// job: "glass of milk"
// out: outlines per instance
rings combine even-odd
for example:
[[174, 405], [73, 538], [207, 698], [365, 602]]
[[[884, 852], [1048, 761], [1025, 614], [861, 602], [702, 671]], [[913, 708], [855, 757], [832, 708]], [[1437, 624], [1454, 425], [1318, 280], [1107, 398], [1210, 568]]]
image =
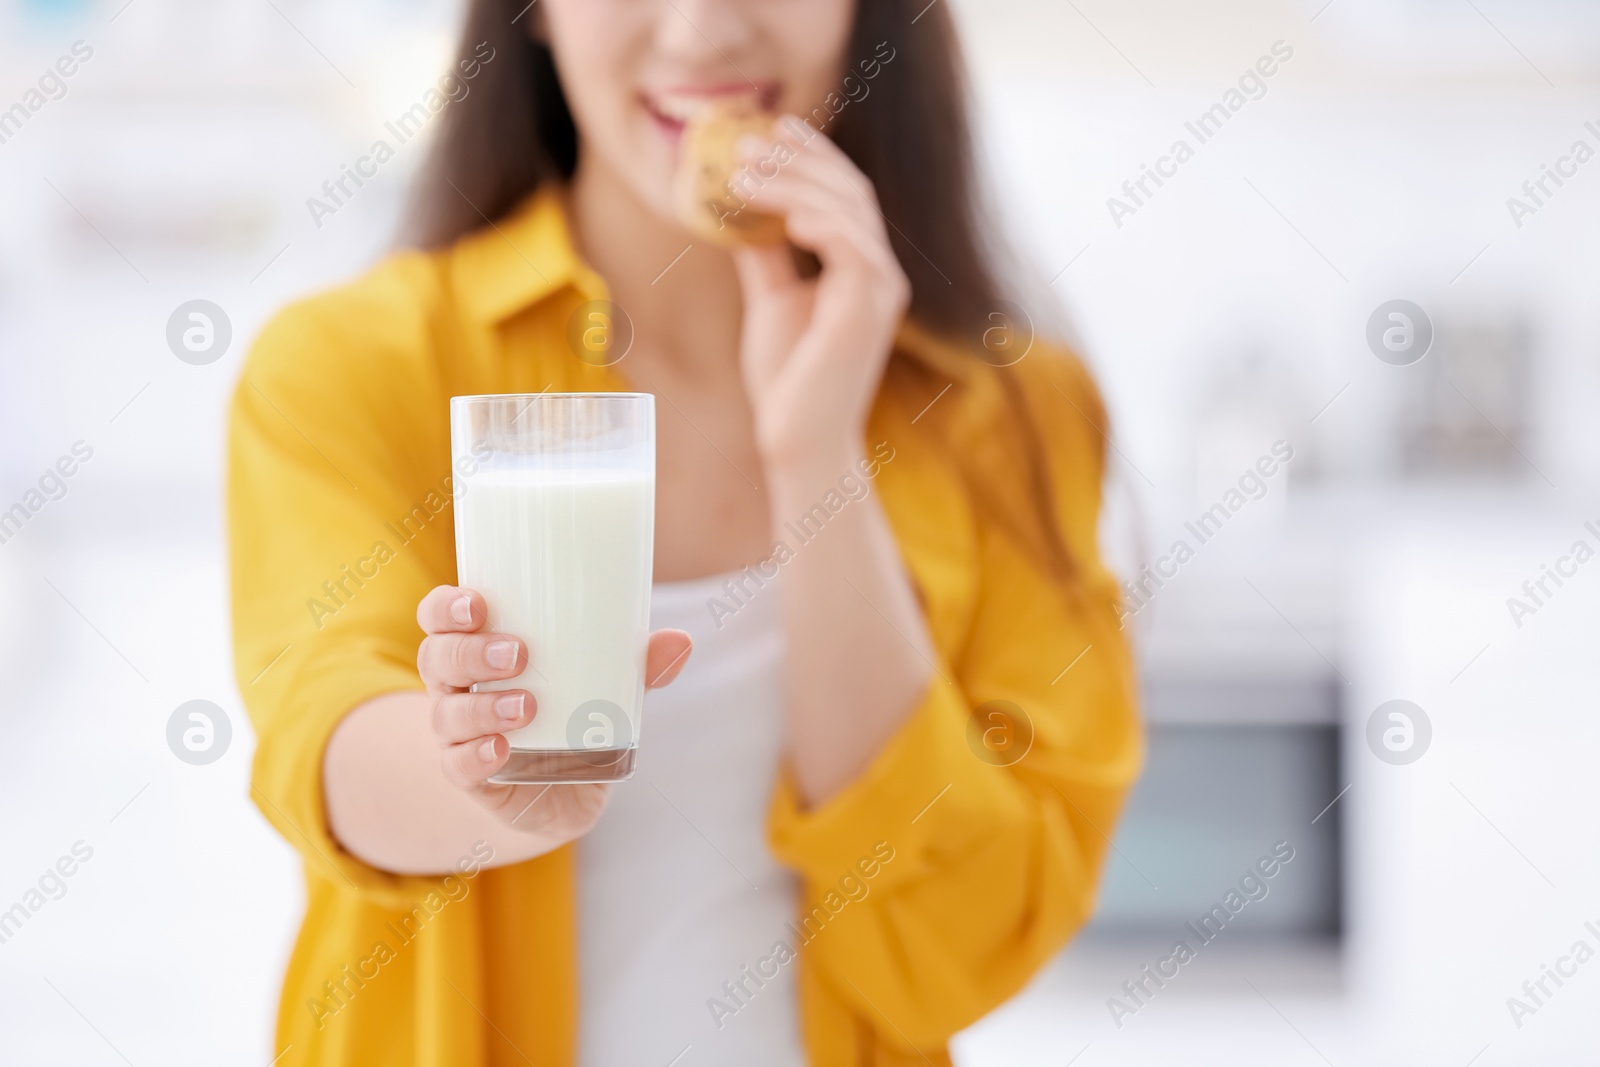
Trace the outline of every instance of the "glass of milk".
[[452, 453], [457, 479], [454, 509], [459, 586], [480, 592], [489, 607], [485, 632], [509, 633], [523, 640], [530, 654], [527, 669], [516, 678], [476, 685], [472, 691], [527, 690], [536, 698], [536, 715], [528, 726], [509, 732], [510, 759], [490, 781], [501, 783], [567, 783], [616, 781], [632, 777], [641, 724], [652, 574], [655, 467], [654, 397], [637, 393], [544, 393], [452, 397], [451, 404]]

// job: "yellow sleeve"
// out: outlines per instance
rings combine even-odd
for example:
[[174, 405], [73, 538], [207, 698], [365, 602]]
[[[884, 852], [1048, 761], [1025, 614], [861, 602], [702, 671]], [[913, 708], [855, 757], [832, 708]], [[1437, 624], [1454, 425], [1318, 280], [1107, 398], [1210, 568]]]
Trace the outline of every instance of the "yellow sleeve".
[[258, 738], [250, 793], [263, 814], [321, 878], [381, 901], [399, 903], [418, 891], [412, 881], [374, 869], [342, 850], [328, 830], [322, 791], [322, 753], [335, 726], [352, 708], [382, 693], [422, 688], [415, 661], [421, 634], [415, 621], [416, 604], [430, 587], [454, 579], [446, 405], [429, 381], [426, 335], [404, 276], [392, 266], [345, 290], [285, 309], [268, 324], [252, 348], [233, 398], [228, 428], [227, 503], [236, 678]]
[[[1026, 379], [1027, 398], [1041, 423], [1061, 522], [1079, 570], [1073, 593], [1061, 591], [1014, 541], [980, 525], [977, 536], [977, 593], [961, 648], [944, 649], [923, 702], [859, 779], [815, 809], [802, 810], [789, 779], [781, 779], [769, 817], [769, 840], [780, 859], [803, 876], [804, 912], [799, 930], [817, 976], [882, 1043], [909, 1053], [936, 1048], [1019, 990], [1089, 916], [1115, 819], [1143, 758], [1131, 658], [1117, 619], [1118, 589], [1098, 558], [1094, 533], [1103, 467], [1103, 413], [1089, 377], [1071, 359], [1052, 359]], [[1025, 756], [980, 758], [983, 729], [993, 727], [1033, 735]], [[1001, 700], [1021, 710], [1008, 722], [988, 715]]]

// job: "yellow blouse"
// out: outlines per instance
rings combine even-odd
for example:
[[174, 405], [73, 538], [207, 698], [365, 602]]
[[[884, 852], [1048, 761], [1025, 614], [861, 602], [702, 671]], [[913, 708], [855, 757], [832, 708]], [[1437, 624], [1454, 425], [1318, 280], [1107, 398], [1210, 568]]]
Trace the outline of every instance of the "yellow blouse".
[[[484, 855], [464, 854], [456, 876], [403, 877], [370, 867], [343, 850], [328, 829], [321, 784], [322, 752], [336, 724], [352, 708], [382, 693], [418, 689], [416, 603], [433, 585], [455, 582], [447, 398], [466, 393], [623, 390], [625, 369], [575, 357], [568, 325], [580, 303], [606, 297], [604, 283], [574, 255], [558, 194], [540, 193], [508, 219], [437, 253], [399, 253], [354, 283], [287, 308], [266, 325], [249, 356], [233, 401], [229, 432], [228, 503], [236, 677], [257, 733], [251, 796], [305, 863], [308, 910], [285, 977], [277, 1031], [278, 1065], [569, 1066], [576, 1062], [577, 1003], [573, 847], [511, 866], [483, 870]], [[889, 374], [872, 411], [868, 438], [894, 450], [874, 481], [924, 605], [938, 653], [938, 672], [920, 706], [856, 782], [809, 811], [781, 776], [766, 815], [769, 846], [801, 881], [800, 1013], [814, 1064], [948, 1064], [947, 1040], [1015, 993], [1089, 916], [1110, 833], [1143, 754], [1131, 659], [1117, 618], [1118, 588], [1099, 562], [1095, 531], [1104, 461], [1103, 409], [1085, 370], [1068, 354], [1038, 345], [1013, 367], [995, 369], [907, 324], [898, 343], [933, 369], [922, 375]], [[951, 458], [961, 454], [996, 500], [1029, 500], [998, 375], [1015, 374], [1042, 433], [1060, 523], [1079, 575], [1070, 592], [1049, 581], [1014, 525], [981, 507]]]

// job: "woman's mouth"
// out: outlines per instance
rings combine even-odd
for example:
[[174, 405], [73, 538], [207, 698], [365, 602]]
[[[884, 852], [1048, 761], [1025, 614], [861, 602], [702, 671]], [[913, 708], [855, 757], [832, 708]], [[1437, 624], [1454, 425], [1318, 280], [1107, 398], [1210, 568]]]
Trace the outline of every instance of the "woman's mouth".
[[715, 85], [679, 86], [661, 90], [645, 91], [639, 94], [640, 103], [669, 145], [676, 150], [686, 125], [696, 112], [710, 104], [745, 100], [753, 109], [768, 111], [775, 109], [781, 96], [781, 86], [776, 81], [760, 82], [740, 81]]

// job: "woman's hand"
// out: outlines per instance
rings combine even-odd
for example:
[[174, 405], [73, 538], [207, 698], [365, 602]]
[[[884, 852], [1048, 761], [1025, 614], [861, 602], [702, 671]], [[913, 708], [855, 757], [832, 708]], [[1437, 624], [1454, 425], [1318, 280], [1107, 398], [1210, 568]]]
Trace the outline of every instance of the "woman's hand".
[[[418, 604], [417, 620], [427, 635], [419, 648], [418, 668], [428, 692], [431, 731], [441, 750], [444, 777], [509, 827], [549, 837], [562, 844], [592, 829], [607, 803], [608, 784], [502, 785], [487, 782], [508, 760], [511, 746], [503, 734], [529, 724], [538, 712], [533, 695], [525, 690], [471, 693], [468, 686], [515, 677], [528, 666], [528, 648], [512, 635], [479, 632], [487, 618], [487, 607], [480, 593], [452, 586], [438, 586]], [[680, 671], [691, 649], [690, 637], [681, 630], [661, 630], [650, 636], [646, 668], [647, 685], [652, 688], [669, 684]]]
[[744, 189], [752, 209], [783, 216], [790, 241], [818, 256], [823, 268], [817, 279], [800, 278], [788, 247], [744, 248], [734, 252], [745, 304], [741, 343], [742, 372], [755, 414], [757, 442], [769, 464], [785, 464], [810, 455], [847, 462], [861, 451], [864, 426], [897, 330], [910, 301], [910, 285], [891, 247], [871, 183], [837, 145], [790, 115], [778, 122], [773, 144], [750, 138], [741, 145], [741, 156], [751, 176]]

